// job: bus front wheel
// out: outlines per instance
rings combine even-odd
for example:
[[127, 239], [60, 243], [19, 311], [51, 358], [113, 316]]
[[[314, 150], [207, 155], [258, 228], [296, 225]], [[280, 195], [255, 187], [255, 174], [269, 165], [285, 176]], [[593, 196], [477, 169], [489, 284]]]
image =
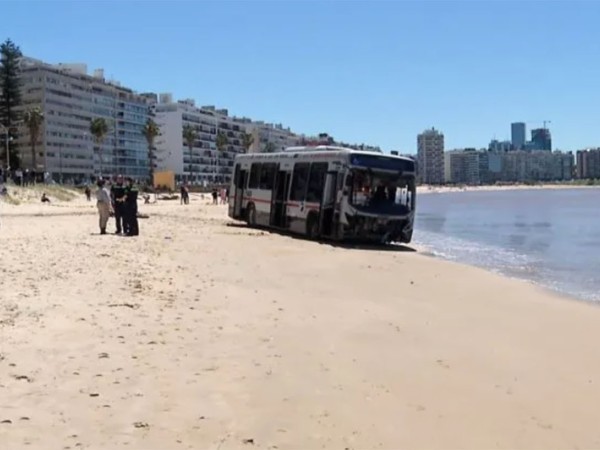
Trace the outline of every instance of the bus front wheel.
[[256, 212], [254, 204], [249, 204], [247, 208], [246, 217], [247, 224], [251, 227], [255, 227], [256, 225]]

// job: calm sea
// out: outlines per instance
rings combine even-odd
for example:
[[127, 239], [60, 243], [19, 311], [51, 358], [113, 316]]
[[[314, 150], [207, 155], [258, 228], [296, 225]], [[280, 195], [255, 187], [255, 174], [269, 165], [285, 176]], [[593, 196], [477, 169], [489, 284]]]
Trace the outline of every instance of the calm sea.
[[600, 302], [600, 189], [576, 189], [552, 190], [533, 189], [529, 190], [461, 192], [420, 195], [417, 199], [417, 215], [414, 243], [427, 247], [434, 254], [444, 258], [482, 267], [510, 276], [529, 280], [545, 287], [583, 299]]

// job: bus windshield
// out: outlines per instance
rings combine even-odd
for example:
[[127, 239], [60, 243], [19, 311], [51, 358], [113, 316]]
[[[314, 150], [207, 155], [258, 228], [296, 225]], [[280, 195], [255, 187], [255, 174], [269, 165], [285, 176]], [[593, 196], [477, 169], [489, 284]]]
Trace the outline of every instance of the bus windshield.
[[350, 182], [347, 184], [351, 186], [349, 198], [351, 204], [360, 211], [380, 214], [399, 215], [407, 214], [414, 209], [415, 191], [414, 176], [404, 176], [387, 172], [358, 169], [353, 169], [350, 174]]

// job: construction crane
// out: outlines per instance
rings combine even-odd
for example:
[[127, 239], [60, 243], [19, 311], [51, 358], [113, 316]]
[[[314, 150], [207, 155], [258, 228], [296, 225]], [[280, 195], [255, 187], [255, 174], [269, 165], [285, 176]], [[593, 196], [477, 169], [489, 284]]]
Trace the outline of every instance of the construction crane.
[[543, 124], [543, 129], [547, 129], [547, 124], [553, 123], [549, 120], [537, 120], [535, 121], [529, 121], [525, 122], [529, 125], [532, 124], [539, 124], [541, 121]]

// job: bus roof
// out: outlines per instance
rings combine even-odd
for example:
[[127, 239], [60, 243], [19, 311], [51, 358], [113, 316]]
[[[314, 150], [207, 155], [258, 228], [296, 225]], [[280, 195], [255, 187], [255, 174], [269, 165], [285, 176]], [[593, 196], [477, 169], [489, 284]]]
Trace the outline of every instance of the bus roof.
[[409, 157], [385, 154], [378, 152], [358, 150], [344, 147], [324, 145], [320, 145], [318, 146], [301, 146], [289, 147], [282, 151], [270, 153], [254, 153], [238, 154], [237, 157], [244, 156], [242, 157], [250, 158], [257, 157], [257, 159], [262, 159], [269, 155], [273, 156], [282, 155], [291, 156], [294, 154], [308, 154], [312, 153], [316, 154], [331, 153], [335, 155], [349, 155], [356, 154], [375, 155], [393, 159], [398, 159], [412, 162], [414, 160]]

